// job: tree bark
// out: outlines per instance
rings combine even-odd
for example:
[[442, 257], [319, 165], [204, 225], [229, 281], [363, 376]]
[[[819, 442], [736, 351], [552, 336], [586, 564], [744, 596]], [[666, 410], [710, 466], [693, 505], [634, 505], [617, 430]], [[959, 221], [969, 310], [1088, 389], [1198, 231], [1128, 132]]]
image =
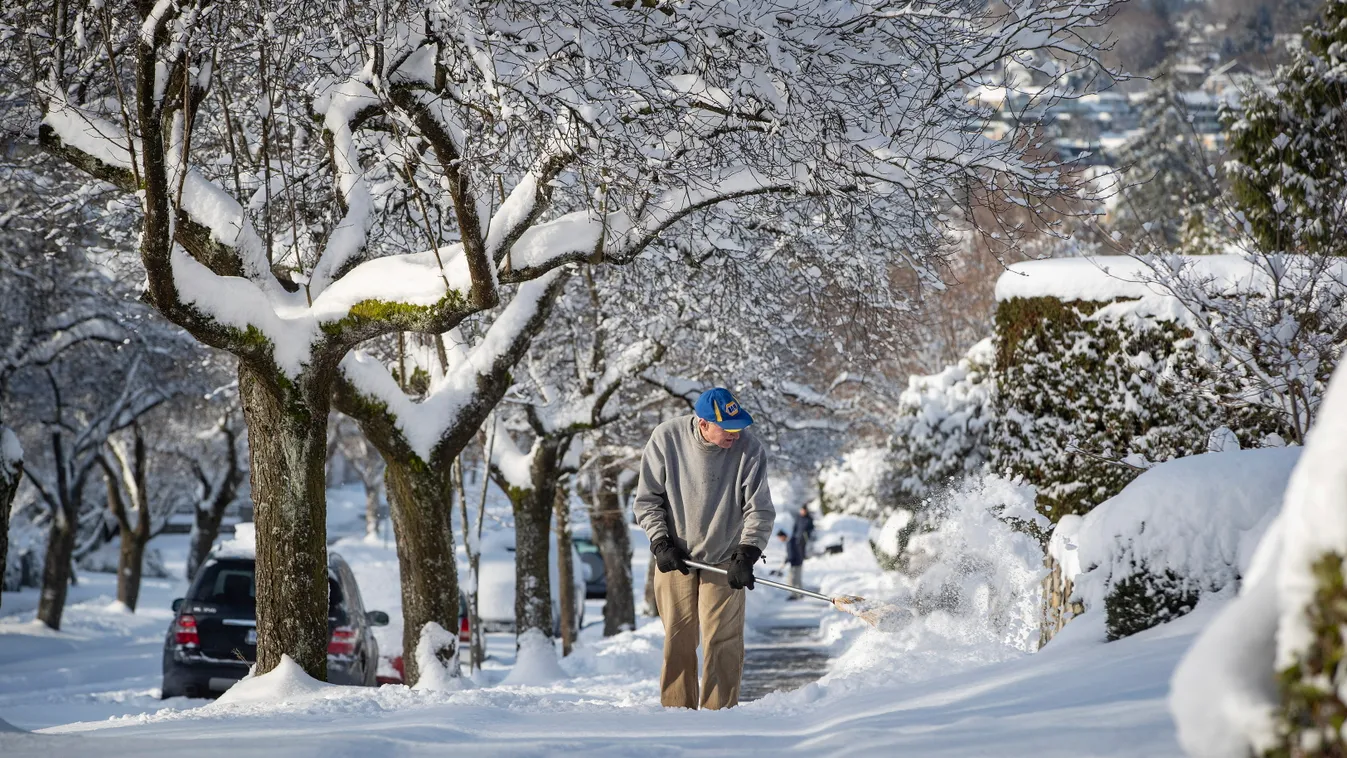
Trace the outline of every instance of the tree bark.
[[143, 568], [143, 558], [148, 537], [140, 535], [137, 531], [121, 529], [120, 542], [117, 599], [134, 612], [137, 606]]
[[76, 523], [67, 512], [67, 507], [62, 507], [53, 520], [50, 528], [43, 574], [42, 588], [37, 613], [37, 619], [53, 630], [59, 630], [72, 574], [72, 560], [76, 537]]
[[635, 605], [632, 571], [632, 550], [626, 515], [618, 493], [616, 472], [606, 470], [600, 475], [599, 486], [590, 505], [590, 520], [596, 543], [604, 563], [606, 586], [606, 596], [604, 608], [604, 636], [611, 636], [636, 628]]
[[[3, 584], [3, 577], [7, 564], [9, 521], [12, 504], [18, 488], [22, 474], [23, 460], [5, 460], [0, 456], [0, 584]], [[4, 445], [6, 435], [12, 434], [11, 429], [0, 422], [0, 445]]]
[[508, 488], [515, 519], [516, 543], [515, 612], [517, 637], [530, 629], [537, 629], [550, 639], [554, 637], [551, 601], [549, 533], [555, 497], [560, 440], [544, 437], [538, 442], [531, 466], [531, 489]]
[[377, 538], [379, 526], [379, 507], [377, 486], [365, 481], [364, 486], [366, 502], [366, 538]]
[[199, 504], [194, 510], [194, 520], [191, 534], [189, 551], [186, 566], [185, 577], [190, 583], [208, 555], [214, 542], [218, 536], [223, 514], [223, 508], [218, 509], [206, 507]]
[[234, 502], [243, 473], [238, 460], [237, 433], [225, 420], [220, 427], [226, 444], [225, 470], [218, 486], [212, 486], [210, 479], [199, 467], [197, 473], [201, 483], [203, 498], [194, 509], [194, 518], [186, 567], [186, 578], [188, 582], [193, 580], [197, 571], [204, 562], [219, 534], [219, 529], [225, 510]]
[[[403, 622], [403, 660], [406, 685], [414, 685], [420, 677], [416, 653], [422, 629], [427, 623], [434, 622], [450, 632], [458, 630], [459, 594], [451, 519], [452, 481], [447, 466], [432, 470], [419, 460], [391, 456], [386, 459], [385, 477], [400, 569]], [[456, 665], [455, 644], [435, 651], [436, 658], [451, 667]]]
[[239, 362], [240, 394], [249, 431], [252, 494], [255, 506], [258, 640], [256, 674], [263, 674], [275, 668], [286, 654], [311, 676], [326, 681], [328, 633], [328, 601], [325, 488], [326, 428], [332, 383], [314, 375], [292, 380], [283, 377], [273, 368], [258, 368], [243, 360]]
[[569, 656], [572, 651], [578, 631], [578, 619], [575, 610], [575, 591], [574, 586], [575, 566], [571, 556], [572, 545], [570, 525], [569, 488], [558, 484], [555, 495], [556, 528], [558, 551], [557, 557], [559, 589], [560, 627], [563, 657]]

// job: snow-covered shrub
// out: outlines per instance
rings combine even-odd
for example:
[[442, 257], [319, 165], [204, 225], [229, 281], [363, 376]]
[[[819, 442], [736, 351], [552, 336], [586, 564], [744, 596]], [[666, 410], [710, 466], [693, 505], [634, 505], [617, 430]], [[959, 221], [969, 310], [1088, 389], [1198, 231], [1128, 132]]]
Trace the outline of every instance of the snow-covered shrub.
[[858, 516], [874, 521], [884, 517], [896, 507], [894, 462], [891, 450], [885, 447], [862, 447], [844, 453], [839, 460], [821, 468], [817, 477], [820, 509], [824, 512]]
[[1160, 464], [1136, 478], [1123, 491], [1081, 518], [1062, 520], [1049, 543], [1052, 557], [1063, 565], [1087, 611], [1103, 608], [1109, 639], [1117, 639], [1183, 615], [1195, 606], [1200, 594], [1235, 585], [1250, 561], [1255, 545], [1280, 507], [1283, 492], [1300, 452], [1298, 447], [1202, 454]]
[[987, 338], [974, 345], [958, 363], [932, 375], [910, 377], [908, 387], [899, 397], [899, 413], [891, 440], [892, 462], [897, 478], [897, 495], [902, 502], [915, 502], [939, 486], [981, 471], [988, 461], [992, 413], [992, 390], [991, 371], [995, 356], [992, 339]]
[[1069, 514], [1082, 514], [1116, 494], [1150, 464], [1205, 452], [1214, 429], [1227, 427], [1244, 447], [1255, 447], [1277, 428], [1211, 377], [1224, 375], [1224, 368], [1214, 366], [1175, 301], [1154, 298], [1154, 292], [1138, 281], [1145, 267], [1134, 259], [1102, 257], [1017, 263], [999, 280], [996, 320], [996, 420], [992, 446], [992, 470], [1021, 476], [1038, 487], [1040, 511], [1055, 522]]

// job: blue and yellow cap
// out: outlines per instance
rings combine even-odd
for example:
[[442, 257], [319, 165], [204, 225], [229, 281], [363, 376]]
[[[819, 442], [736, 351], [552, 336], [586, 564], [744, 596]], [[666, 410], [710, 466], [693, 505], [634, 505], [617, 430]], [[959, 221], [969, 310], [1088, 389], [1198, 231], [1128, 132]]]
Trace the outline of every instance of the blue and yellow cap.
[[739, 432], [751, 425], [754, 421], [747, 411], [743, 409], [729, 390], [722, 388], [713, 388], [701, 394], [693, 408], [698, 418], [713, 423], [728, 432]]

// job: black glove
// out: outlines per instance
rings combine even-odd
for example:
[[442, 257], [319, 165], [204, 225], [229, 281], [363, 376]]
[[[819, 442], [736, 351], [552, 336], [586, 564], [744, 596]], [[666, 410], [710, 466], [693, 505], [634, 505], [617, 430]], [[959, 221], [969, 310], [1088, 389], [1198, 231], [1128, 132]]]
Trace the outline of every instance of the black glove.
[[751, 545], [740, 545], [733, 553], [731, 559], [731, 565], [728, 570], [727, 577], [730, 587], [734, 589], [754, 589], [754, 582], [753, 569], [754, 565], [761, 556], [761, 550]]
[[677, 570], [686, 576], [689, 572], [689, 568], [686, 563], [687, 553], [667, 538], [661, 538], [651, 544], [651, 551], [655, 556], [658, 569], [662, 574]]

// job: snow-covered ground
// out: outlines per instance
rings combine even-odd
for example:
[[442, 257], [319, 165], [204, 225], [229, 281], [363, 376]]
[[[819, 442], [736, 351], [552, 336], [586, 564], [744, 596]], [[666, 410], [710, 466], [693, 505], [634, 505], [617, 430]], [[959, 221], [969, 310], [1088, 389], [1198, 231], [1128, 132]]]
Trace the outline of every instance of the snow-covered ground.
[[[54, 755], [401, 755], [442, 754], [447, 744], [471, 754], [545, 755], [572, 750], [608, 755], [722, 754], [733, 751], [932, 756], [1160, 756], [1180, 754], [1165, 703], [1171, 671], [1212, 608], [1127, 640], [1104, 645], [1102, 629], [1085, 616], [1039, 654], [1025, 654], [973, 615], [931, 614], [889, 635], [867, 630], [863, 623], [814, 601], [787, 602], [783, 594], [761, 587], [749, 595], [750, 643], [771, 626], [817, 627], [819, 645], [834, 655], [830, 671], [817, 682], [721, 712], [664, 711], [657, 703], [662, 630], [657, 620], [642, 618], [639, 630], [608, 639], [601, 637], [601, 601], [590, 601], [578, 650], [561, 664], [567, 678], [538, 687], [501, 684], [515, 663], [512, 637], [492, 634], [485, 668], [468, 688], [452, 692], [413, 691], [405, 687], [346, 688], [301, 681], [271, 681], [267, 686], [291, 693], [279, 702], [157, 700], [163, 635], [170, 620], [169, 604], [186, 586], [179, 580], [147, 581], [136, 615], [113, 606], [115, 576], [84, 573], [74, 589], [62, 633], [45, 632], [29, 623], [37, 593], [6, 594], [0, 626], [0, 720], [31, 733], [0, 731], [0, 755]], [[865, 527], [854, 519], [820, 518], [819, 546], [845, 538], [847, 551], [806, 563], [806, 583], [827, 592], [891, 593], [865, 545]], [[396, 613], [396, 562], [389, 546], [348, 537], [336, 545], [353, 565], [368, 606]], [[156, 539], [174, 576], [181, 572], [182, 537]], [[634, 559], [639, 589], [648, 557], [640, 543]], [[775, 539], [767, 555], [772, 566], [781, 559]], [[379, 639], [398, 639], [391, 626]]]

